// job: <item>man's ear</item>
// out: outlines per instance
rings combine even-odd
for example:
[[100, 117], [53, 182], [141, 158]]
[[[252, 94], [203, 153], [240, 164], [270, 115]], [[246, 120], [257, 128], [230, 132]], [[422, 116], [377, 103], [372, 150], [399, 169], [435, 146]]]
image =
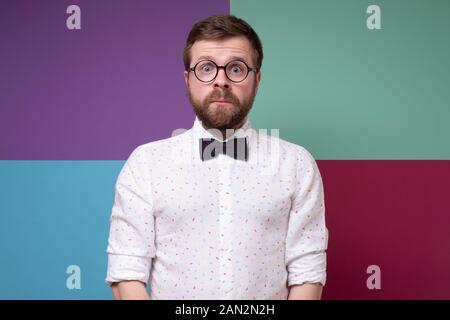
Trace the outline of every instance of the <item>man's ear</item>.
[[186, 87], [188, 87], [189, 73], [188, 71], [184, 71], [184, 76]]
[[255, 91], [255, 97], [258, 91], [260, 81], [261, 77], [261, 71], [259, 70], [256, 74], [256, 78], [255, 82], [256, 80]]

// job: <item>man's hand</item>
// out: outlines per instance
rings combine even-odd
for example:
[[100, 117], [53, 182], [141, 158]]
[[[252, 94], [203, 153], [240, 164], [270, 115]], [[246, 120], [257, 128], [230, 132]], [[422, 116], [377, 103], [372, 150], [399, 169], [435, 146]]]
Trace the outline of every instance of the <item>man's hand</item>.
[[122, 282], [113, 283], [111, 287], [112, 287], [112, 291], [114, 296], [116, 300], [150, 300], [149, 296], [146, 290], [145, 284], [139, 281], [120, 281]]
[[306, 284], [298, 285], [294, 285], [290, 286], [289, 297], [288, 295], [288, 300], [320, 300], [321, 298], [322, 290], [323, 286], [319, 283], [312, 283], [314, 284], [304, 283]]

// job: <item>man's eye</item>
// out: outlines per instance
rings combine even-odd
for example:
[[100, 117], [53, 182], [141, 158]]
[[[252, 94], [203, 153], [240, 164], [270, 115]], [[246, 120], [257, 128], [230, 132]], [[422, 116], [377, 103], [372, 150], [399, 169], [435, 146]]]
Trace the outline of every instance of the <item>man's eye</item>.
[[213, 69], [211, 65], [209, 64], [205, 64], [207, 65], [204, 65], [201, 67], [201, 71], [204, 72], [209, 73], [207, 72], [211, 72], [212, 68]]
[[233, 66], [232, 65], [231, 70], [233, 73], [238, 73], [242, 72], [242, 68], [241, 67], [236, 65], [237, 66]]

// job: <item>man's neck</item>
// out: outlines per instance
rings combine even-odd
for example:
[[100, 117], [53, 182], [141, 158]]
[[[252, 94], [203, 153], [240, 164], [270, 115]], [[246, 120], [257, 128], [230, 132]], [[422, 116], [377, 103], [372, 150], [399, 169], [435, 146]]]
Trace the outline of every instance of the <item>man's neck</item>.
[[[236, 125], [231, 128], [221, 129], [216, 129], [216, 131], [220, 131], [221, 135], [221, 140], [224, 141], [234, 134], [235, 131], [242, 127], [245, 123], [247, 119], [247, 117], [245, 117], [240, 123]], [[214, 129], [216, 128], [206, 128], [203, 126], [205, 130]]]

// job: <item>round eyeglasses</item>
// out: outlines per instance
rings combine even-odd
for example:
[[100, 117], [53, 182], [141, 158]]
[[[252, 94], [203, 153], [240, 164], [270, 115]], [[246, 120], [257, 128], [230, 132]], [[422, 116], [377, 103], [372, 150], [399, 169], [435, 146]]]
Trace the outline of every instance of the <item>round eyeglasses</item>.
[[226, 77], [231, 81], [236, 83], [244, 81], [247, 77], [250, 71], [257, 72], [259, 69], [250, 67], [244, 62], [240, 60], [234, 60], [229, 62], [223, 66], [219, 66], [214, 62], [210, 60], [203, 60], [196, 63], [194, 67], [189, 68], [190, 71], [193, 71], [197, 79], [202, 82], [209, 82], [215, 79], [218, 75], [219, 69], [224, 69]]

